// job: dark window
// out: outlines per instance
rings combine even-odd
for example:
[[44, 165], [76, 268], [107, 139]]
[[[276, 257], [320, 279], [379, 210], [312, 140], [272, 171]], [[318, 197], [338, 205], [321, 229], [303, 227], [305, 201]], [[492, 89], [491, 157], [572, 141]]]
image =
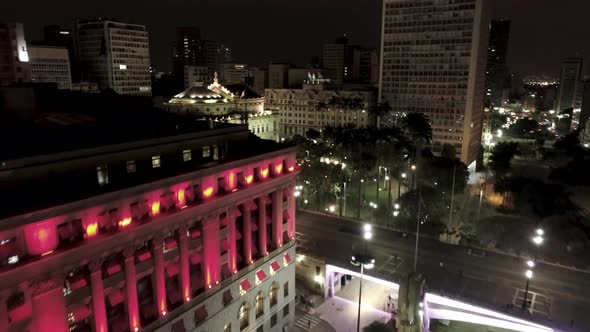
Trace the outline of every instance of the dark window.
[[275, 326], [277, 322], [277, 315], [276, 313], [272, 315], [271, 318], [270, 324], [271, 328]]
[[286, 283], [285, 281], [283, 290], [284, 294], [284, 298], [287, 298], [289, 294], [289, 286], [287, 281]]
[[288, 304], [284, 306], [283, 309], [283, 317], [286, 317], [289, 313], [289, 304]]

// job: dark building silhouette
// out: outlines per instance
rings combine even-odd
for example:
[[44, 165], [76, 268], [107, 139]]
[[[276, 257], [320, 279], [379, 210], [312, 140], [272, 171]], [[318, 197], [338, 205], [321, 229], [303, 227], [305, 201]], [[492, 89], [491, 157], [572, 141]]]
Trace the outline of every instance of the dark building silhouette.
[[490, 32], [488, 48], [488, 54], [486, 70], [486, 102], [495, 107], [501, 106], [502, 99], [506, 90], [510, 87], [510, 73], [506, 63], [511, 22], [504, 19], [491, 20], [490, 28]]
[[178, 27], [176, 30], [176, 40], [174, 62], [174, 72], [176, 80], [182, 80], [184, 76], [184, 66], [206, 66], [207, 62], [206, 47], [205, 43], [201, 38], [199, 27]]

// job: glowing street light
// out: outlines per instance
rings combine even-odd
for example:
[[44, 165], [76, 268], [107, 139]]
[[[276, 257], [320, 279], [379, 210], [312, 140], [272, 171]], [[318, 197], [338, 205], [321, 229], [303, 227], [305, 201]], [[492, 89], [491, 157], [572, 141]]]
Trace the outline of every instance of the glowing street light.
[[401, 176], [402, 178], [406, 178], [407, 176], [407, 175], [405, 172], [401, 174]]
[[540, 245], [542, 244], [544, 240], [542, 236], [535, 236], [534, 238], [533, 236], [533, 241], [536, 245]]
[[544, 230], [540, 228], [536, 229], [536, 234], [539, 236], [543, 236], [544, 234]]
[[416, 165], [411, 165], [411, 170], [414, 171], [416, 170]]
[[354, 254], [351, 258], [351, 264], [355, 266], [360, 266], [360, 271], [358, 308], [357, 327], [357, 332], [360, 331], [360, 319], [361, 309], [362, 287], [362, 283], [363, 279], [364, 269], [370, 269], [374, 268], [375, 264], [375, 259], [368, 254], [368, 242], [372, 237], [372, 226], [369, 224], [364, 224], [362, 230], [363, 228], [363, 236], [365, 240], [365, 254]]
[[535, 262], [532, 260], [528, 260], [527, 263], [526, 263], [529, 268], [534, 268], [535, 266]]

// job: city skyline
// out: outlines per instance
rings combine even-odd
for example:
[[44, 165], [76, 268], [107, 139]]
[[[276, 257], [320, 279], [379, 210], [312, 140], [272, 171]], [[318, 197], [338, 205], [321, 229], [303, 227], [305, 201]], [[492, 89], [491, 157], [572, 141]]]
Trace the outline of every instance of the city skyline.
[[[348, 0], [333, 3], [305, 0], [288, 4], [269, 1], [243, 1], [227, 0], [214, 3], [200, 1], [190, 4], [178, 2], [150, 3], [140, 11], [132, 3], [116, 4], [106, 1], [82, 7], [77, 3], [67, 1], [59, 7], [44, 3], [38, 4], [38, 11], [28, 12], [26, 8], [15, 3], [2, 3], [3, 20], [23, 23], [28, 42], [42, 39], [43, 25], [55, 23], [71, 28], [75, 18], [111, 17], [131, 23], [146, 25], [150, 36], [152, 64], [158, 69], [172, 71], [172, 52], [176, 26], [198, 25], [206, 38], [224, 41], [233, 48], [236, 60], [253, 65], [265, 65], [272, 61], [290, 61], [296, 64], [306, 64], [311, 56], [322, 54], [322, 45], [345, 33], [350, 37], [351, 43], [365, 46], [378, 47], [379, 39], [381, 1], [375, 0], [364, 2]], [[513, 20], [513, 25], [509, 47], [508, 64], [514, 72], [521, 75], [540, 74], [558, 75], [561, 63], [565, 58], [590, 54], [590, 45], [585, 42], [584, 35], [590, 32], [583, 24], [584, 13], [590, 10], [590, 4], [569, 0], [559, 2], [544, 0], [539, 1], [523, 0], [516, 7], [510, 0], [499, 0], [491, 2], [493, 18], [507, 18]], [[273, 29], [273, 34], [258, 33], [270, 25]], [[246, 27], [243, 34], [236, 34], [237, 27]], [[162, 13], [169, 13], [170, 17], [162, 17]], [[532, 53], [536, 61], [529, 61]], [[235, 10], [227, 11], [227, 5]], [[530, 15], [533, 7], [536, 15]], [[38, 17], [36, 13], [43, 13], [43, 17]]]

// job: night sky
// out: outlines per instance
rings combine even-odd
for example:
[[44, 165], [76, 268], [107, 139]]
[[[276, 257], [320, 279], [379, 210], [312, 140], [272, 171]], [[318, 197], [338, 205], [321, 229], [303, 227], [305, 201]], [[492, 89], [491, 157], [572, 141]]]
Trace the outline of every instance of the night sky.
[[[0, 0], [0, 20], [21, 22], [25, 24], [28, 41], [41, 40], [43, 25], [54, 23], [70, 28], [75, 18], [108, 17], [146, 25], [150, 34], [152, 63], [160, 70], [170, 70], [175, 26], [198, 25], [207, 38], [224, 41], [230, 46], [236, 59], [251, 65], [264, 65], [271, 61], [290, 61], [296, 64], [306, 64], [312, 55], [321, 55], [321, 45], [344, 33], [350, 37], [351, 43], [377, 47], [380, 30], [381, 0], [160, 0], [102, 0], [96, 1], [52, 0], [6, 1]], [[544, 74], [557, 75], [562, 58], [586, 54], [586, 62], [590, 62], [590, 25], [587, 20], [590, 9], [590, 0], [490, 0], [493, 7], [492, 18], [512, 18], [512, 29], [509, 50], [509, 63], [514, 71], [522, 75], [533, 74]]]

